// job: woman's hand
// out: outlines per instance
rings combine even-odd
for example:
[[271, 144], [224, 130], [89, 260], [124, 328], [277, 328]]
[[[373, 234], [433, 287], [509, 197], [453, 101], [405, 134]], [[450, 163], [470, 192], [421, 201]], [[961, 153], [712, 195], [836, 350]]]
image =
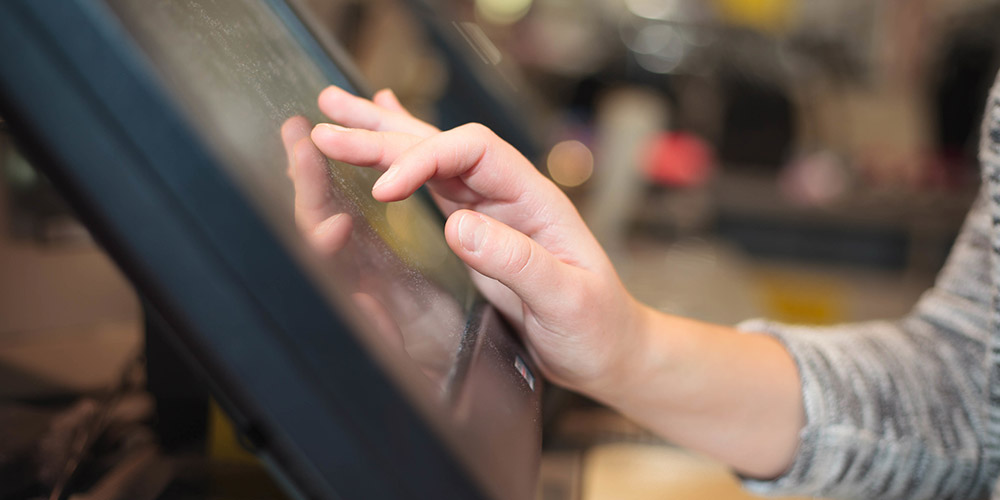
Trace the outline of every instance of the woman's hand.
[[320, 94], [319, 107], [334, 121], [350, 128], [321, 123], [311, 130], [312, 142], [329, 158], [384, 171], [371, 193], [383, 203], [405, 199], [426, 183], [447, 219], [444, 233], [450, 247], [472, 270], [478, 287], [522, 333], [527, 347], [548, 379], [601, 400], [668, 439], [725, 461], [747, 475], [772, 478], [790, 465], [805, 418], [796, 366], [787, 351], [775, 339], [659, 313], [638, 303], [627, 293], [605, 253], [562, 191], [544, 177], [520, 153], [483, 126], [472, 124], [442, 132], [408, 114], [389, 91], [380, 91], [371, 102], [332, 87]]
[[332, 86], [319, 96], [320, 108], [334, 121], [344, 125], [319, 124], [312, 131], [311, 138], [322, 153], [333, 159], [384, 171], [371, 192], [378, 201], [389, 202], [405, 199], [426, 183], [447, 219], [445, 236], [450, 247], [477, 275], [473, 276], [483, 293], [523, 332], [528, 348], [549, 379], [585, 392], [598, 392], [612, 382], [618, 365], [640, 346], [644, 309], [625, 291], [612, 265], [568, 198], [521, 154], [482, 125], [472, 124], [442, 132], [408, 114], [389, 91], [379, 92], [372, 101], [359, 98]]

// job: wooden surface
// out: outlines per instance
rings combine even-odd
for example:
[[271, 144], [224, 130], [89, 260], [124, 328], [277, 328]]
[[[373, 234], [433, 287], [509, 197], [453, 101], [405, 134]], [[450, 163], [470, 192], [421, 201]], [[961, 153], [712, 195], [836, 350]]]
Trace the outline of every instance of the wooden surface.
[[631, 443], [625, 444], [608, 444], [593, 447], [582, 456], [581, 500], [749, 500], [761, 498], [743, 491], [734, 475], [725, 466], [713, 461], [670, 446]]

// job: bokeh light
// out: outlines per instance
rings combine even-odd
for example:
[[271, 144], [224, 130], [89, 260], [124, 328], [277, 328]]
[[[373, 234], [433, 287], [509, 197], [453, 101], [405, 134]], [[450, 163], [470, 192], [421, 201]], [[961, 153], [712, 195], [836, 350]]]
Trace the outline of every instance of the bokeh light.
[[715, 0], [714, 4], [721, 17], [732, 24], [745, 26], [766, 32], [779, 33], [787, 28], [795, 12], [798, 3], [793, 0]]
[[516, 22], [525, 16], [530, 9], [533, 0], [475, 0], [477, 14], [484, 20], [493, 24], [506, 25]]
[[589, 148], [581, 142], [574, 140], [567, 140], [556, 144], [551, 150], [547, 159], [547, 166], [549, 174], [554, 181], [562, 186], [571, 187], [580, 186], [592, 177], [594, 165], [594, 157]]

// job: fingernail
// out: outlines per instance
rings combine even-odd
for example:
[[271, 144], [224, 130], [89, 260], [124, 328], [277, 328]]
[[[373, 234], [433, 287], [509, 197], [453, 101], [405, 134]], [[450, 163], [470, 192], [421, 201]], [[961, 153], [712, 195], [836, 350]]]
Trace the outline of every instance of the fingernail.
[[343, 131], [330, 124], [323, 123], [315, 126], [312, 130], [311, 135], [314, 140], [324, 141], [330, 139], [335, 135]]
[[314, 129], [314, 132], [318, 132], [321, 134], [328, 134], [332, 135], [335, 134], [349, 131], [350, 129], [337, 125], [328, 123], [318, 124]]
[[487, 229], [487, 223], [480, 216], [473, 214], [465, 214], [459, 222], [459, 237], [461, 245], [469, 252], [477, 252], [481, 246], [486, 236]]
[[373, 192], [377, 190], [382, 186], [392, 182], [394, 178], [398, 176], [398, 168], [390, 168], [374, 183], [372, 190]]

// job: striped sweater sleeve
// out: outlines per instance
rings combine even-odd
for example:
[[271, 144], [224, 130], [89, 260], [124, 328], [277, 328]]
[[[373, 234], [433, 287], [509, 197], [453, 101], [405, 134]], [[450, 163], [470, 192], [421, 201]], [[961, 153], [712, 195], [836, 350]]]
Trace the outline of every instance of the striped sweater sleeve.
[[751, 491], [766, 494], [794, 494], [850, 499], [967, 499], [987, 497], [997, 472], [984, 455], [987, 370], [991, 299], [994, 294], [989, 271], [991, 219], [982, 196], [974, 206], [934, 287], [927, 291], [909, 315], [897, 321], [879, 321], [821, 328], [792, 326], [757, 320], [742, 323], [740, 329], [774, 335], [794, 357], [800, 372], [807, 425], [800, 432], [800, 446], [793, 465], [782, 476], [769, 481], [747, 480], [743, 483]]

